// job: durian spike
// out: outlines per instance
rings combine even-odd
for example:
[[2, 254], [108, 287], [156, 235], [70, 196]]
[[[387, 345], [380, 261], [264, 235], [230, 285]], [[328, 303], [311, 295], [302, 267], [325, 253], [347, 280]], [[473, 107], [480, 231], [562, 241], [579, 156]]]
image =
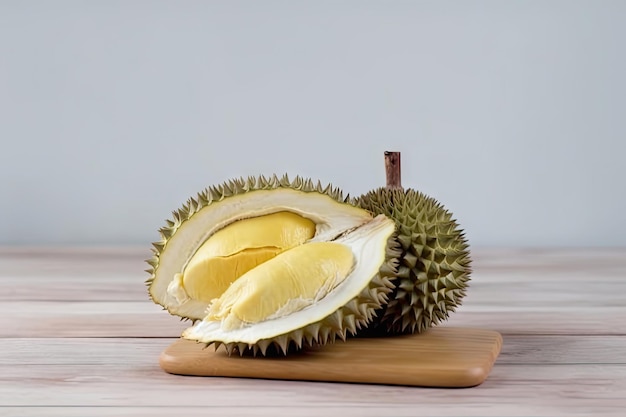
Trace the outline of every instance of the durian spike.
[[397, 152], [385, 151], [384, 155], [385, 157], [386, 185], [387, 189], [402, 189], [401, 180], [401, 153]]

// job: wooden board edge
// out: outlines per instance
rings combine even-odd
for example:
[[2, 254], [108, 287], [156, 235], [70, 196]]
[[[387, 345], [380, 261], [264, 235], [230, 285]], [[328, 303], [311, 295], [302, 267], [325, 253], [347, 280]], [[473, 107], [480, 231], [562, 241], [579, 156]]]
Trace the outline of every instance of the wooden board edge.
[[[322, 377], [292, 378], [281, 376], [277, 373], [269, 373], [264, 376], [240, 374], [236, 375], [226, 374], [216, 367], [209, 372], [205, 369], [201, 371], [196, 371], [188, 367], [181, 371], [180, 358], [170, 355], [169, 351], [176, 348], [177, 344], [194, 342], [181, 338], [176, 340], [159, 355], [159, 365], [166, 372], [170, 374], [184, 376], [238, 378], [269, 380], [300, 381], [383, 385], [437, 388], [469, 388], [477, 386], [485, 382], [494, 367], [503, 345], [503, 336], [498, 332], [489, 330], [488, 332], [493, 335], [494, 340], [489, 357], [479, 365], [465, 369], [452, 380], [443, 374], [428, 381], [420, 378], [402, 378], [398, 381], [388, 377], [381, 377], [380, 381], [372, 382], [344, 376], [340, 379], [330, 379]], [[472, 330], [485, 330], [479, 329], [468, 329]], [[213, 354], [212, 350], [208, 352]]]

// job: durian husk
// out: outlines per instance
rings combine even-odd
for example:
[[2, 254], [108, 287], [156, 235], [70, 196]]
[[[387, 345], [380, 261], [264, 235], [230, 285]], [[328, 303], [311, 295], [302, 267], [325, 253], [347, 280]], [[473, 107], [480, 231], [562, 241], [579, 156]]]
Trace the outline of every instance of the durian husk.
[[[366, 329], [376, 319], [376, 315], [389, 300], [389, 295], [393, 292], [394, 286], [392, 280], [397, 276], [398, 260], [401, 250], [397, 241], [392, 234], [386, 242], [385, 260], [378, 271], [372, 278], [367, 286], [355, 297], [346, 304], [323, 319], [296, 330], [267, 339], [262, 339], [254, 343], [225, 343], [218, 341], [201, 342], [207, 347], [214, 346], [216, 351], [221, 347], [230, 355], [237, 354], [241, 356], [248, 355], [275, 356], [286, 355], [303, 349], [335, 343], [337, 340], [346, 341], [348, 337], [357, 335]], [[183, 333], [183, 337], [190, 338], [185, 334], [189, 329]]]
[[[367, 286], [349, 302], [337, 310], [331, 313], [324, 319], [287, 333], [253, 343], [222, 343], [218, 341], [201, 342], [209, 346], [213, 345], [216, 349], [221, 346], [230, 354], [237, 352], [242, 355], [248, 353], [256, 355], [283, 354], [309, 346], [323, 345], [356, 334], [369, 325], [388, 300], [388, 296], [395, 288], [391, 280], [397, 275], [398, 259], [401, 252], [399, 245], [393, 234], [387, 240], [384, 260], [377, 274], [373, 276]], [[340, 203], [353, 206], [355, 201], [348, 196], [344, 196], [341, 190], [331, 185], [323, 185], [318, 181], [297, 177], [292, 180], [286, 175], [279, 177], [274, 175], [270, 177], [263, 176], [233, 179], [219, 185], [209, 187], [188, 200], [181, 208], [173, 212], [171, 219], [166, 220], [166, 225], [159, 230], [161, 239], [153, 243], [153, 256], [146, 261], [150, 266], [146, 271], [151, 275], [146, 281], [151, 299], [173, 315], [179, 315], [177, 311], [173, 311], [160, 299], [155, 298], [151, 290], [162, 254], [167, 249], [168, 241], [174, 236], [184, 223], [206, 207], [234, 196], [260, 190], [272, 190], [283, 188], [309, 193], [323, 194]], [[190, 320], [194, 323], [199, 322], [197, 317], [191, 318], [183, 315], [180, 320]]]
[[471, 261], [468, 243], [463, 232], [452, 215], [443, 205], [433, 198], [413, 189], [400, 189], [378, 188], [363, 195], [357, 199], [356, 204], [376, 215], [383, 214], [395, 220], [397, 229], [397, 238], [402, 250], [397, 276], [394, 280], [395, 289], [389, 297], [389, 301], [378, 314], [377, 321], [368, 327], [367, 335], [419, 333], [445, 320], [461, 303], [466, 294], [471, 272]]
[[166, 224], [159, 229], [160, 239], [152, 243], [152, 256], [145, 261], [150, 267], [145, 270], [149, 275], [145, 283], [148, 288], [150, 298], [153, 302], [162, 306], [164, 310], [168, 310], [172, 314], [180, 316], [182, 320], [189, 320], [196, 321], [198, 317], [191, 318], [172, 310], [159, 298], [153, 292], [153, 286], [156, 274], [159, 267], [160, 260], [170, 240], [179, 230], [183, 224], [191, 219], [204, 208], [234, 196], [240, 195], [254, 191], [265, 190], [272, 190], [283, 188], [309, 193], [317, 193], [325, 195], [338, 202], [347, 204], [354, 201], [348, 196], [344, 196], [340, 189], [329, 184], [324, 187], [321, 182], [297, 176], [291, 181], [287, 175], [280, 177], [273, 175], [268, 177], [264, 176], [231, 179], [221, 184], [209, 187], [198, 193], [196, 197], [192, 197], [180, 208], [172, 212], [172, 218], [165, 220]]

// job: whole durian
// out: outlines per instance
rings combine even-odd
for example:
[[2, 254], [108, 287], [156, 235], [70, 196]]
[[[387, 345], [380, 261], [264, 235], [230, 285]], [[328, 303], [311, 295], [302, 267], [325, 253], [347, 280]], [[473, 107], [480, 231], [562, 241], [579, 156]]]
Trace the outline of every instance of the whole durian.
[[395, 221], [397, 228], [397, 238], [402, 247], [397, 277], [393, 281], [395, 288], [387, 305], [378, 313], [377, 321], [368, 330], [369, 334], [389, 334], [418, 333], [446, 319], [450, 312], [454, 311], [465, 295], [471, 271], [469, 247], [463, 232], [450, 213], [435, 199], [413, 189], [391, 188], [379, 188], [366, 193], [357, 199], [357, 205], [376, 215], [384, 214]]
[[392, 220], [383, 215], [373, 217], [371, 213], [350, 203], [338, 189], [298, 177], [293, 180], [274, 176], [233, 180], [207, 189], [188, 201], [160, 231], [162, 239], [154, 244], [154, 256], [146, 262], [150, 264], [148, 284], [150, 297], [171, 313], [194, 321], [194, 325], [183, 332], [183, 337], [210, 345], [224, 346], [228, 352], [263, 354], [288, 351], [308, 346], [331, 343], [337, 338], [343, 339], [368, 325], [386, 302], [393, 288], [390, 279], [396, 276], [400, 249], [394, 237], [395, 226]]

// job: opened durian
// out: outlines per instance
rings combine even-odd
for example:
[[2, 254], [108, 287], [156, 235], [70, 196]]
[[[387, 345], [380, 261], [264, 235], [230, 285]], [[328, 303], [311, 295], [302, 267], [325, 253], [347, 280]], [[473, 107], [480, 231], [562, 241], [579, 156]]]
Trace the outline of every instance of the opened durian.
[[412, 189], [390, 188], [381, 188], [371, 191], [358, 198], [358, 206], [366, 209], [375, 215], [384, 214], [396, 222], [398, 239], [402, 247], [397, 277], [394, 281], [395, 289], [389, 297], [389, 302], [378, 315], [377, 321], [368, 328], [369, 334], [418, 333], [446, 319], [450, 312], [454, 311], [465, 295], [471, 271], [468, 245], [463, 233], [449, 211], [434, 199]]
[[300, 178], [290, 181], [286, 176], [280, 179], [276, 176], [233, 180], [217, 187], [210, 187], [173, 214], [173, 219], [161, 230], [162, 240], [154, 244], [154, 256], [148, 262], [151, 266], [148, 284], [151, 298], [171, 313], [195, 321], [194, 325], [183, 332], [183, 337], [216, 346], [224, 345], [228, 353], [249, 351], [264, 354], [269, 350], [286, 353], [289, 349], [332, 342], [337, 338], [344, 339], [371, 322], [376, 311], [381, 309], [394, 286], [389, 279], [395, 277], [399, 247], [394, 237], [395, 223], [384, 215], [373, 217], [368, 211], [350, 204], [337, 189]]

